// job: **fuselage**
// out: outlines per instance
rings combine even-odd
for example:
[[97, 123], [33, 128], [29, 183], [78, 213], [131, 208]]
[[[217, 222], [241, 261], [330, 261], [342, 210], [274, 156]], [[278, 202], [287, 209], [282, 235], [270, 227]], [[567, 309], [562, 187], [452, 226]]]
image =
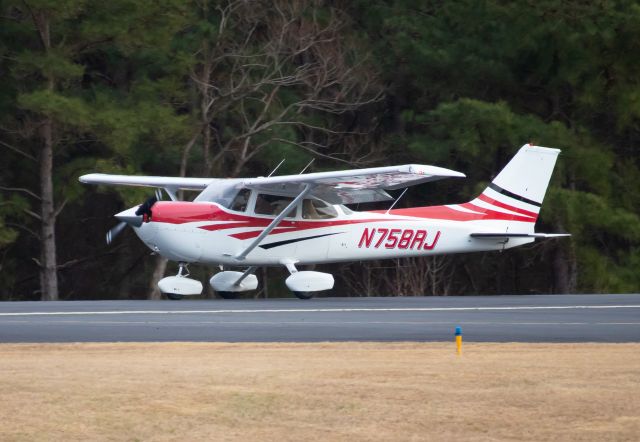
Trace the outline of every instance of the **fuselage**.
[[532, 238], [512, 238], [507, 241], [470, 238], [470, 233], [480, 231], [504, 231], [505, 221], [523, 231], [532, 231], [535, 220], [521, 214], [498, 212], [480, 212], [461, 205], [435, 206], [385, 211], [354, 212], [342, 206], [333, 206], [337, 215], [329, 219], [304, 219], [299, 209], [294, 216], [285, 219], [274, 229], [242, 261], [235, 258], [252, 243], [273, 220], [275, 216], [263, 216], [253, 213], [238, 213], [214, 202], [157, 202], [153, 207], [153, 217], [134, 230], [149, 248], [173, 261], [193, 263], [219, 264], [231, 266], [270, 266], [290, 262], [308, 264], [424, 256], [440, 254], [496, 250], [513, 247], [532, 242]]

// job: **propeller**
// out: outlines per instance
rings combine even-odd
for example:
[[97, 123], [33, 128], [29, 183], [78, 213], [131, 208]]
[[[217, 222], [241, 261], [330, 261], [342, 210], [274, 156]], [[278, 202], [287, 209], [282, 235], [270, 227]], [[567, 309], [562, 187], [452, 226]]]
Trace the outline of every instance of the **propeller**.
[[134, 209], [129, 209], [116, 215], [115, 216], [122, 221], [109, 230], [106, 235], [106, 242], [109, 246], [115, 239], [125, 228], [128, 224], [135, 227], [140, 227], [142, 223], [152, 218], [152, 207], [157, 201], [162, 200], [162, 193], [160, 189], [156, 189], [155, 195], [149, 198], [134, 211], [136, 212], [130, 213]]
[[126, 221], [122, 221], [108, 231], [106, 235], [106, 241], [107, 245], [110, 245], [115, 238], [122, 232], [127, 225]]

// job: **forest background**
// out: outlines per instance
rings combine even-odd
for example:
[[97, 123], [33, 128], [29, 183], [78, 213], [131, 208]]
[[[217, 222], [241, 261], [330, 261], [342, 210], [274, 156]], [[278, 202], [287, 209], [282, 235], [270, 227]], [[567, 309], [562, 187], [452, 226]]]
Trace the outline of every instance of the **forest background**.
[[[541, 231], [572, 233], [571, 239], [551, 240], [504, 252], [322, 266], [337, 276], [335, 295], [448, 295], [640, 291], [640, 4], [635, 1], [495, 1], [365, 0], [237, 1], [193, 0], [0, 0], [0, 300], [158, 298], [155, 282], [164, 274], [175, 274], [176, 265], [150, 253], [129, 229], [108, 247], [103, 234], [117, 222], [111, 215], [147, 199], [150, 189], [83, 187], [77, 177], [92, 172], [156, 175], [224, 177], [267, 175], [282, 158], [287, 160], [277, 173], [297, 173], [314, 157], [312, 171], [411, 163], [433, 164], [467, 173], [467, 180], [450, 180], [414, 187], [400, 200], [398, 207], [467, 201], [476, 195], [522, 145], [528, 142], [563, 149], [536, 228]], [[254, 296], [288, 296], [282, 282], [287, 270], [273, 268], [260, 270], [261, 290]], [[205, 282], [218, 268], [191, 267], [192, 274]]]

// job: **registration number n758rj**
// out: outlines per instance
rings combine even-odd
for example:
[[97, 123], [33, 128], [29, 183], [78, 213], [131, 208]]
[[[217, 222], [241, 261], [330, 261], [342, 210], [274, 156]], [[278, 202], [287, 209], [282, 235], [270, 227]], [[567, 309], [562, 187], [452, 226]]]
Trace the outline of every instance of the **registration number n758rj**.
[[365, 228], [360, 239], [358, 246], [360, 248], [378, 248], [383, 247], [387, 249], [433, 250], [438, 242], [441, 232], [437, 231], [430, 243], [428, 237], [428, 232], [423, 229], [400, 229], [378, 228]]

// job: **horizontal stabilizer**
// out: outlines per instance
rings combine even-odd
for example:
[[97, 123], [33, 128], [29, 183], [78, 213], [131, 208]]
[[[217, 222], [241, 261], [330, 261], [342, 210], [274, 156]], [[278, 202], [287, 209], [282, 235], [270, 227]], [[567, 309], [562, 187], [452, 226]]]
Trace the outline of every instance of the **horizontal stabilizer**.
[[474, 238], [485, 238], [489, 239], [500, 238], [548, 238], [567, 237], [572, 235], [563, 233], [561, 234], [535, 233], [511, 233], [507, 232], [491, 233], [484, 232], [480, 233], [471, 233], [470, 236]]

